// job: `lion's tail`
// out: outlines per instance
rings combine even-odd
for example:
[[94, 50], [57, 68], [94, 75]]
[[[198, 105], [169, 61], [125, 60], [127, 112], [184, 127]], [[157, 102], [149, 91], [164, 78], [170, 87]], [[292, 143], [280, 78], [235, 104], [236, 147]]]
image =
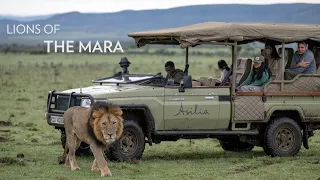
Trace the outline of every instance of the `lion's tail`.
[[62, 156], [63, 157], [60, 157], [58, 158], [59, 164], [65, 164], [67, 158], [68, 148], [66, 143], [65, 145], [64, 152]]

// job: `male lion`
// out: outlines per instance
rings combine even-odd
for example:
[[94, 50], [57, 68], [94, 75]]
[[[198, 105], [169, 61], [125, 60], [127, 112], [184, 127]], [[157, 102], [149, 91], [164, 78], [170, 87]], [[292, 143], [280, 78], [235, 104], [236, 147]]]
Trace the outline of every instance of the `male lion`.
[[117, 106], [111, 103], [108, 103], [104, 101], [96, 101], [91, 108], [76, 106], [70, 108], [65, 112], [64, 117], [64, 123], [66, 135], [66, 143], [63, 155], [60, 164], [66, 163], [64, 165], [71, 167], [71, 171], [72, 170], [80, 169], [76, 162], [75, 157], [75, 151], [79, 146], [82, 141], [90, 145], [90, 148], [95, 158], [93, 162], [92, 169], [90, 169], [94, 172], [98, 172], [100, 170], [102, 176], [111, 176], [111, 171], [109, 170], [107, 162], [104, 157], [104, 150], [121, 136], [123, 131], [123, 125], [122, 110]]

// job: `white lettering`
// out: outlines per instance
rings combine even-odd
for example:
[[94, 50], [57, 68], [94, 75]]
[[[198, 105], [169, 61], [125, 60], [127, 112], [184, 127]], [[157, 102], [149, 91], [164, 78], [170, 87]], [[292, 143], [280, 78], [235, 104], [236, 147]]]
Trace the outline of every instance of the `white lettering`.
[[[49, 24], [48, 24], [44, 26], [44, 32], [47, 34], [51, 34], [54, 30], [53, 26]], [[49, 32], [48, 30], [49, 28]]]
[[63, 40], [61, 45], [59, 45], [58, 46], [57, 41], [55, 41], [55, 52], [56, 54], [58, 50], [56, 49], [61, 48], [62, 49], [62, 53], [66, 52], [64, 50], [64, 42]]
[[21, 34], [19, 35], [28, 34], [40, 34], [41, 32], [40, 28], [40, 24], [34, 24], [30, 25], [18, 24], [17, 25], [13, 24], [12, 27], [12, 29], [8, 23], [7, 25], [7, 34]]
[[[19, 24], [16, 28], [16, 32], [19, 34], [24, 34], [26, 30], [26, 28], [23, 24]], [[19, 28], [22, 27], [22, 31], [19, 31]]]
[[14, 28], [12, 32], [10, 32], [10, 26], [11, 25], [7, 24], [7, 34], [14, 34]]
[[36, 34], [40, 34], [41, 32], [40, 28], [40, 24], [38, 24], [35, 26], [35, 30], [37, 31], [33, 32]]
[[89, 53], [91, 53], [91, 41], [88, 42], [86, 46], [83, 45], [81, 41], [79, 43], [79, 51], [81, 54], [83, 48], [83, 52], [84, 50], [86, 52], [88, 48]]
[[96, 53], [95, 52], [97, 48], [102, 54], [103, 51], [100, 45], [99, 41], [97, 41], [92, 51], [92, 53]]
[[[118, 40], [114, 48], [112, 48], [112, 42], [108, 40], [107, 40], [103, 42], [103, 44], [99, 42], [100, 41], [96, 41], [93, 48], [91, 47], [93, 46], [91, 41], [87, 42], [89, 43], [84, 43], [80, 41], [79, 40], [79, 45], [78, 49], [79, 53], [85, 52], [94, 53], [105, 53], [109, 52], [114, 53], [117, 51], [124, 52], [122, 47], [119, 41]], [[73, 40], [65, 41], [64, 40], [60, 41], [48, 40], [44, 40], [44, 42], [47, 46], [47, 52], [49, 53], [52, 48], [51, 44], [53, 44], [54, 48], [54, 52], [57, 53], [59, 48], [60, 49], [62, 50], [59, 52], [65, 53], [63, 52], [70, 53], [74, 53], [74, 42]]]
[[44, 43], [47, 43], [47, 53], [51, 52], [50, 51], [50, 44], [54, 42], [51, 40], [45, 40]]
[[55, 24], [54, 27], [54, 34], [56, 34], [58, 30], [61, 30], [59, 29], [60, 25], [61, 24]]
[[[104, 41], [104, 53], [106, 53], [108, 48], [109, 52], [114, 52], [110, 49], [112, 45], [112, 42], [110, 41]], [[107, 42], [109, 44], [107, 47]]]
[[[69, 49], [75, 47], [73, 45], [74, 41], [67, 41], [67, 53], [73, 53], [74, 52], [73, 48], [72, 50]], [[70, 44], [71, 43], [73, 44]]]
[[28, 35], [29, 31], [33, 34], [34, 34], [34, 27], [35, 29], [34, 24], [32, 27], [28, 26], [27, 27], [27, 33]]
[[124, 52], [121, 45], [119, 41], [117, 41], [117, 43], [115, 47], [113, 52], [116, 52], [114, 51], [119, 50], [123, 53]]

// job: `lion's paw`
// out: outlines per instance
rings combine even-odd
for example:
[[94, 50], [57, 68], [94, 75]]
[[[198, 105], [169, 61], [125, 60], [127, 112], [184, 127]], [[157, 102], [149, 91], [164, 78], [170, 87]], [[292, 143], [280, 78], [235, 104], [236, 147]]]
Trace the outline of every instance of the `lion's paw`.
[[71, 170], [80, 170], [80, 167], [76, 166], [75, 167], [71, 167]]
[[142, 160], [138, 159], [135, 158], [131, 160], [131, 163], [136, 164], [140, 164], [142, 162], [140, 161]]
[[107, 171], [101, 171], [101, 177], [112, 176], [111, 171], [109, 170], [105, 170]]
[[94, 172], [99, 172], [101, 170], [97, 167], [92, 167], [91, 171]]

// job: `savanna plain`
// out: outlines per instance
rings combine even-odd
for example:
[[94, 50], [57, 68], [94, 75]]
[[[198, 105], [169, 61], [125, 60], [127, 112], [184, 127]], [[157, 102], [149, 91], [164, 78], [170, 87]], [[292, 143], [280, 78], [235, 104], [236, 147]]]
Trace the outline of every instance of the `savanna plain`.
[[[173, 60], [176, 64], [177, 68], [184, 69], [184, 55], [180, 54], [164, 56], [148, 54], [132, 54], [128, 55], [118, 54], [99, 55], [69, 54], [53, 54], [43, 55], [9, 54], [0, 54], [0, 163], [0, 179], [55, 179], [59, 180], [80, 179], [101, 179], [100, 174], [91, 172], [91, 167], [93, 160], [93, 156], [78, 156], [77, 160], [81, 170], [73, 171], [63, 166], [58, 164], [58, 157], [62, 155], [63, 151], [60, 140], [60, 132], [47, 124], [45, 117], [47, 95], [50, 90], [61, 90], [88, 86], [92, 85], [91, 80], [112, 75], [120, 70], [119, 61], [121, 57], [126, 56], [132, 64], [129, 68], [130, 73], [150, 73], [155, 74], [160, 72], [165, 76], [164, 65], [167, 60]], [[214, 139], [188, 140], [179, 140], [175, 142], [162, 142], [151, 146], [147, 145], [140, 164], [134, 164], [127, 162], [109, 162], [109, 167], [113, 176], [106, 179], [209, 179], [302, 179], [315, 180], [320, 178], [320, 132], [316, 131], [315, 135], [309, 139], [310, 150], [301, 147], [300, 153], [293, 157], [271, 157], [266, 155], [260, 147], [256, 147], [250, 152], [239, 153], [233, 152], [225, 152], [220, 146], [218, 141]], [[190, 62], [189, 74], [196, 78], [203, 76], [219, 77], [220, 73], [217, 68], [217, 60], [224, 59], [230, 63], [231, 57], [227, 56], [223, 57], [198, 56], [194, 55], [189, 56]]]

